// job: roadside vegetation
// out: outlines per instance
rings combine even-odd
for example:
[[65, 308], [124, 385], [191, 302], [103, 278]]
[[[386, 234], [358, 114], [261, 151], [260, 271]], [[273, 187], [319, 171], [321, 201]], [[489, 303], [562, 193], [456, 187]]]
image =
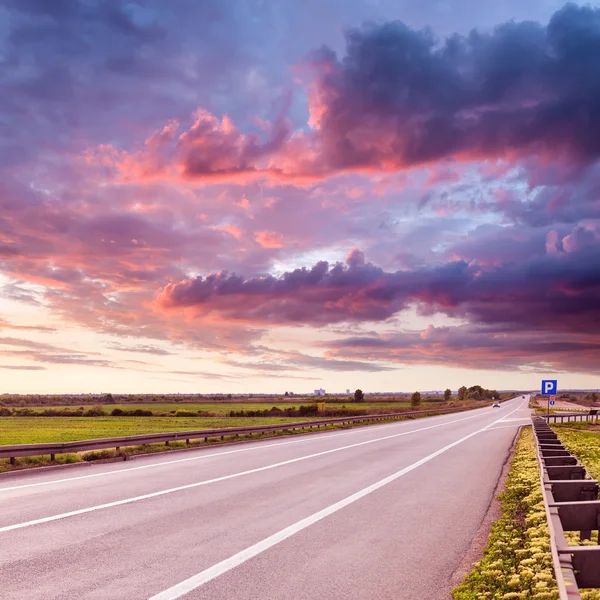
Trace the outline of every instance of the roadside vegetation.
[[399, 413], [417, 409], [428, 410], [476, 406], [480, 403], [468, 400], [460, 402], [419, 402], [415, 404], [410, 402], [382, 403], [365, 403], [348, 405], [344, 404], [314, 403], [303, 405], [280, 404], [271, 406], [263, 404], [156, 404], [137, 404], [78, 406], [80, 407], [64, 406], [9, 407], [0, 405], [0, 417], [102, 417], [106, 416], [121, 417], [202, 417], [269, 418], [292, 417], [317, 417], [359, 416], [371, 414]]
[[[460, 400], [449, 389], [438, 396], [417, 393], [383, 397], [375, 395], [369, 399], [359, 388], [349, 397], [308, 397], [309, 403], [302, 404], [303, 398], [287, 392], [273, 403], [273, 397], [247, 397], [187, 395], [128, 395], [22, 396], [0, 395], [0, 445], [52, 443], [168, 432], [283, 424], [308, 420], [388, 414], [401, 414], [406, 412], [440, 410], [448, 408], [465, 409], [478, 407], [489, 397], [488, 390], [475, 386], [464, 390]], [[55, 464], [119, 456], [113, 450], [83, 454], [56, 455]], [[37, 457], [33, 459], [19, 458], [14, 465], [9, 465], [8, 459], [0, 459], [0, 471], [49, 463], [49, 457]], [[178, 447], [176, 443], [122, 449], [119, 455], [162, 451]], [[221, 439], [194, 441], [192, 445], [221, 443]], [[292, 434], [287, 432], [260, 435], [254, 433], [253, 438]], [[225, 436], [225, 441], [240, 440], [244, 437]], [[95, 398], [96, 404], [88, 403]]]
[[[24, 418], [14, 417], [0, 420], [0, 445], [44, 443], [55, 443], [89, 439], [107, 438], [155, 433], [236, 427], [241, 427], [266, 424], [264, 419], [219, 417], [215, 418], [183, 417], [157, 417], [152, 419], [141, 417], [100, 417], [92, 418], [80, 417], [56, 418], [30, 417]], [[268, 421], [271, 425], [296, 422], [304, 419], [292, 418], [273, 418]]]
[[549, 536], [539, 479], [532, 429], [524, 429], [517, 444], [504, 491], [501, 495], [502, 514], [499, 520], [493, 525], [489, 540], [481, 560], [474, 564], [474, 568], [453, 592], [454, 600], [558, 600], [558, 595], [553, 573], [552, 562], [549, 546]]
[[579, 422], [553, 425], [553, 427], [568, 450], [580, 460], [593, 478], [600, 479], [600, 425], [594, 424], [587, 422]]
[[[558, 600], [558, 596], [549, 547], [549, 535], [543, 503], [532, 429], [524, 429], [516, 447], [505, 489], [500, 498], [502, 505], [502, 517], [493, 525], [490, 537], [482, 558], [453, 592], [454, 600]], [[565, 446], [582, 462], [593, 477], [600, 478], [600, 426], [585, 422], [554, 426]], [[565, 532], [568, 543], [574, 545], [595, 545], [598, 531], [593, 531], [591, 541], [581, 541], [578, 532]], [[600, 600], [600, 590], [580, 590], [582, 600]]]
[[[55, 418], [51, 419], [40, 417], [16, 418], [0, 418], [0, 445], [72, 441], [88, 439], [137, 435], [170, 431], [184, 431], [271, 424], [292, 424], [306, 419], [290, 418], [262, 419], [242, 418], [238, 419], [225, 417], [218, 419], [180, 418], [159, 418], [154, 419], [140, 418], [108, 417], [91, 419], [84, 417]], [[112, 449], [76, 453], [58, 454], [52, 463], [48, 455], [33, 457], [17, 458], [14, 465], [10, 464], [9, 459], [0, 459], [0, 473], [8, 471], [40, 466], [56, 465], [115, 458], [194, 447], [214, 446], [219, 444], [302, 434], [307, 432], [300, 430], [287, 430], [270, 433], [229, 436], [225, 435], [223, 441], [218, 437], [192, 440], [189, 446], [184, 442], [171, 442], [167, 445], [163, 444], [155, 444], [121, 447], [118, 452]], [[337, 429], [346, 429], [368, 425], [368, 423], [326, 425], [313, 432]], [[410, 420], [428, 416], [429, 415], [408, 415], [402, 419]]]

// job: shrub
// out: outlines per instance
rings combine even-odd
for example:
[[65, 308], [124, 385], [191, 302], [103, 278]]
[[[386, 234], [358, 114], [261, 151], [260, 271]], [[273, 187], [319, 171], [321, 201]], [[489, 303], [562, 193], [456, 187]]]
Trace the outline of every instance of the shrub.
[[105, 412], [102, 406], [103, 405], [94, 405], [92, 408], [86, 411], [85, 412], [83, 416], [93, 417], [100, 416], [105, 416]]
[[313, 404], [309, 405], [301, 405], [298, 410], [299, 416], [314, 416], [318, 414], [318, 408], [317, 404]]
[[8, 408], [2, 406], [1, 408], [0, 406], [0, 416], [11, 416], [12, 414], [12, 410]]
[[411, 399], [411, 406], [414, 407], [418, 407], [421, 403], [421, 396], [420, 392], [417, 391], [412, 394]]
[[123, 409], [119, 408], [116, 408], [111, 411], [111, 416], [122, 416], [126, 413], [125, 412]]
[[188, 410], [177, 410], [175, 414], [176, 417], [194, 417], [198, 416], [197, 412], [192, 411]]

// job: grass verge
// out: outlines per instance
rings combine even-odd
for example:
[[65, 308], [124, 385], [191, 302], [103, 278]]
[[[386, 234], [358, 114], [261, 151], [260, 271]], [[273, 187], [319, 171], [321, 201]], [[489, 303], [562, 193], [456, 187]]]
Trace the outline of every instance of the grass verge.
[[[215, 446], [228, 443], [297, 435], [310, 432], [314, 433], [335, 429], [347, 429], [355, 427], [435, 416], [435, 414], [405, 416], [400, 419], [342, 425], [338, 424], [323, 426], [319, 429], [307, 430], [288, 430], [269, 433], [233, 436], [225, 436], [223, 441], [219, 438], [209, 438], [205, 443], [204, 438], [192, 440], [189, 447], [183, 442], [170, 442], [169, 445], [157, 444], [123, 447], [118, 452], [112, 449], [98, 450], [79, 453], [57, 454], [54, 461], [50, 461], [50, 457], [46, 455], [33, 457], [17, 458], [15, 465], [10, 465], [9, 459], [0, 459], [0, 473], [4, 472], [51, 465], [56, 465], [161, 452], [179, 449]], [[190, 419], [195, 422], [186, 424], [186, 419], [172, 419], [174, 427], [170, 429], [165, 424], [162, 428], [151, 431], [170, 431], [217, 428], [218, 427], [273, 424], [280, 422], [292, 424], [306, 419], [270, 419], [266, 422], [262, 419], [245, 419], [226, 418], [227, 425], [207, 425], [206, 421], [212, 421], [216, 419]], [[117, 433], [112, 429], [105, 435], [86, 435], [67, 430], [62, 430], [61, 439], [43, 440], [47, 441], [62, 441], [88, 439], [104, 437], [115, 437], [119, 435], [134, 435], [134, 432]], [[40, 425], [57, 423], [61, 418], [30, 417], [22, 419], [25, 427], [33, 421], [39, 421]], [[0, 418], [0, 440], [2, 440], [2, 427], [17, 421], [13, 416], [5, 419]], [[154, 424], [163, 418], [150, 419], [140, 418], [141, 425]], [[80, 420], [85, 424], [103, 419], [84, 417]], [[79, 418], [71, 417], [65, 419], [65, 426], [75, 423]], [[129, 426], [136, 418], [123, 418], [122, 420]], [[105, 419], [112, 425], [118, 418], [111, 417]], [[39, 443], [39, 439], [35, 442], [11, 442], [14, 443]], [[135, 433], [147, 433], [147, 429]]]
[[494, 524], [484, 554], [460, 585], [453, 590], [453, 599], [458, 600], [558, 600], [558, 594], [554, 578], [549, 543], [549, 536], [539, 479], [538, 467], [532, 430], [528, 428], [523, 430], [517, 443], [505, 489], [501, 495], [502, 515]]
[[[584, 422], [559, 425], [555, 426], [555, 430], [565, 446], [586, 468], [592, 477], [596, 479], [600, 478], [600, 425]], [[593, 530], [591, 540], [581, 540], [580, 532], [565, 532], [565, 537], [569, 545], [595, 545], [598, 538], [598, 530]], [[600, 590], [583, 592], [582, 597], [586, 600], [600, 600]]]
[[0, 417], [0, 445], [53, 443], [157, 433], [238, 427], [272, 424], [284, 424], [307, 420], [306, 418], [292, 417], [247, 418], [215, 417], [108, 417]]
[[600, 426], [586, 422], [581, 423], [573, 423], [554, 426], [554, 429], [567, 449], [578, 458], [593, 478], [600, 479]]

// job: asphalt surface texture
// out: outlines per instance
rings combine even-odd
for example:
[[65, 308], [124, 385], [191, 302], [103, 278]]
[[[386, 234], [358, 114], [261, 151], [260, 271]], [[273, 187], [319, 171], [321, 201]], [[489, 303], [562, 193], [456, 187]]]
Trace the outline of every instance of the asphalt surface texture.
[[186, 598], [190, 600], [353, 600], [357, 599], [448, 600], [450, 581], [486, 513], [519, 425], [530, 424], [527, 396], [503, 403], [500, 408], [487, 407], [462, 413], [206, 449], [168, 455], [151, 455], [129, 462], [0, 478], [0, 597], [4, 600], [70, 599], [119, 600]]

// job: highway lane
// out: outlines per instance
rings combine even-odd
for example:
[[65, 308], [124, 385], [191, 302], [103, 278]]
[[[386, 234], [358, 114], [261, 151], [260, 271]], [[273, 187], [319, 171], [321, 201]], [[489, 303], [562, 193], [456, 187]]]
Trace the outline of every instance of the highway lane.
[[176, 598], [283, 598], [447, 598], [449, 581], [484, 515], [518, 425], [528, 422], [527, 401], [518, 398], [500, 407], [391, 424], [163, 456], [149, 456], [130, 462], [0, 480], [0, 577], [3, 598]]

